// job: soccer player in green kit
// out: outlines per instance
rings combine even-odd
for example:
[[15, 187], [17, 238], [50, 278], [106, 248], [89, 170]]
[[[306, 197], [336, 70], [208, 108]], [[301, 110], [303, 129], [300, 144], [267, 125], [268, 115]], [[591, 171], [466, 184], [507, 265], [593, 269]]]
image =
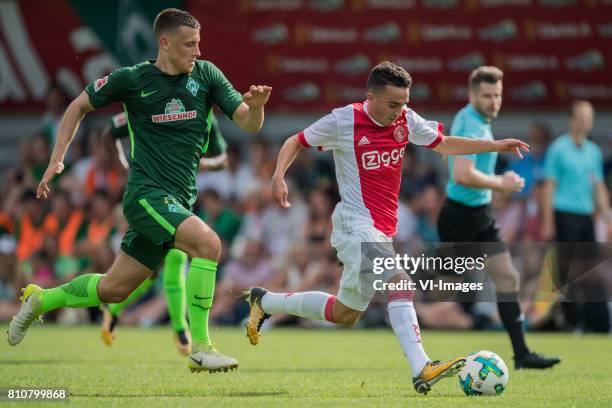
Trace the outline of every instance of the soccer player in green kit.
[[[167, 254], [163, 263], [163, 283], [168, 312], [174, 333], [174, 341], [180, 354], [187, 356], [191, 353], [191, 342], [186, 317], [185, 276], [184, 272], [187, 261], [187, 254], [177, 249], [172, 248]], [[112, 346], [116, 338], [116, 326], [119, 318], [125, 308], [147, 292], [158, 277], [159, 268], [122, 302], [105, 305], [103, 309], [103, 316], [101, 332], [101, 337], [106, 346]], [[227, 143], [220, 131], [216, 117], [212, 114], [210, 124], [208, 148], [205, 155], [200, 159], [199, 171], [213, 171], [223, 169], [227, 164]], [[111, 117], [109, 125], [103, 130], [103, 139], [115, 144], [118, 159], [126, 169], [130, 168], [120, 140], [129, 137], [127, 118], [126, 113], [122, 112]]]
[[120, 252], [107, 274], [86, 274], [56, 288], [44, 289], [32, 284], [24, 288], [21, 309], [9, 324], [8, 341], [12, 346], [21, 342], [32, 322], [44, 313], [62, 307], [88, 307], [121, 302], [157, 269], [171, 247], [187, 253], [192, 258], [186, 282], [187, 300], [192, 339], [192, 352], [189, 357], [189, 368], [193, 371], [225, 371], [239, 367], [237, 361], [218, 352], [212, 345], [208, 331], [208, 316], [213, 300], [217, 264], [222, 244], [216, 233], [190, 210], [196, 196], [195, 178], [200, 159], [208, 144], [207, 131], [214, 103], [245, 131], [257, 132], [263, 124], [265, 106], [271, 91], [269, 86], [254, 85], [241, 97], [218, 68], [208, 61], [199, 60], [200, 23], [189, 13], [175, 9], [166, 9], [156, 17], [153, 28], [158, 41], [158, 58], [154, 61], [146, 61], [131, 67], [124, 67], [90, 84], [67, 108], [58, 130], [58, 138], [48, 167], [38, 187], [37, 197], [48, 198], [50, 181], [64, 169], [63, 159], [81, 120], [86, 113], [115, 101], [121, 101], [127, 114], [131, 145], [129, 154], [131, 169], [123, 199], [123, 209], [130, 226], [123, 239]]

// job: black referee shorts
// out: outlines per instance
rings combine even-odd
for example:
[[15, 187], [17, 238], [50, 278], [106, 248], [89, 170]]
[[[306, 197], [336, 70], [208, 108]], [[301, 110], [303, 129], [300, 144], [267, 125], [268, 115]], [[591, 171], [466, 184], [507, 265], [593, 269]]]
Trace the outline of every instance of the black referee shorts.
[[595, 234], [593, 217], [589, 215], [584, 215], [555, 210], [554, 213], [554, 217], [556, 233], [556, 238], [557, 242], [595, 242]]
[[[472, 206], [468, 206], [447, 198], [444, 203], [439, 215], [437, 223], [437, 227], [441, 242], [448, 243], [488, 243], [477, 248], [471, 248], [470, 252], [470, 256], [476, 255], [481, 257], [483, 252], [488, 254], [489, 256], [507, 251], [507, 248], [501, 236], [500, 230], [496, 222], [493, 210], [490, 205]], [[466, 250], [473, 245], [466, 246], [464, 250]]]
[[598, 258], [598, 249], [595, 243], [595, 234], [593, 217], [589, 215], [583, 215], [560, 211], [554, 211], [555, 230], [556, 229], [558, 271], [560, 280], [559, 285], [563, 285], [571, 282], [572, 280], [569, 276], [569, 271], [576, 262], [582, 262], [582, 265], [574, 269], [574, 273], [578, 274], [574, 279], [584, 274], [588, 273], [590, 269], [603, 260]]

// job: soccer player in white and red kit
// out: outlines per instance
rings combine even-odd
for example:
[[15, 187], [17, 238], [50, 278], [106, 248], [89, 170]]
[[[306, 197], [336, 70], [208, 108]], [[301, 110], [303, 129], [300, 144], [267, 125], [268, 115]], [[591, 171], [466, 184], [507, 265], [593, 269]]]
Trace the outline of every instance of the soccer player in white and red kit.
[[[374, 293], [364, 289], [361, 277], [361, 245], [365, 242], [390, 243], [396, 231], [398, 199], [404, 151], [408, 143], [425, 146], [442, 154], [466, 154], [493, 151], [514, 153], [521, 157], [520, 150], [528, 151], [528, 145], [518, 140], [510, 139], [498, 141], [472, 140], [466, 138], [443, 136], [441, 123], [426, 120], [407, 107], [412, 79], [404, 69], [390, 62], [383, 62], [372, 69], [367, 84], [367, 100], [336, 109], [284, 143], [279, 154], [273, 181], [273, 191], [275, 199], [283, 209], [289, 207], [287, 186], [284, 181], [286, 171], [302, 149], [315, 146], [322, 150], [332, 150], [341, 199], [332, 216], [333, 231], [331, 241], [344, 268], [337, 296], [321, 292], [273, 293], [261, 288], [252, 288], [247, 292], [250, 311], [247, 334], [252, 344], [259, 343], [261, 324], [271, 313], [282, 313], [346, 325], [354, 324], [366, 309]], [[423, 349], [419, 327], [412, 301], [414, 294], [410, 291], [387, 290], [388, 311], [391, 324], [411, 367], [414, 386], [417, 392], [426, 393], [440, 379], [456, 374], [465, 362], [464, 356], [445, 362], [432, 362]], [[394, 283], [410, 279], [404, 270], [397, 270], [385, 277], [387, 283]]]

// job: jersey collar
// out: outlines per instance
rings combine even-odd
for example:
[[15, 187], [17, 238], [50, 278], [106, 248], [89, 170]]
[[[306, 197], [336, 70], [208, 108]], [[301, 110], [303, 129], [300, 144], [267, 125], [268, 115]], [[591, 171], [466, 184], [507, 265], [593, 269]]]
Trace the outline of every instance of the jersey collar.
[[386, 127], [386, 126], [381, 124], [377, 121], [369, 114], [368, 109], [368, 103], [369, 102], [365, 101], [363, 103], [363, 109], [364, 111], [373, 123], [380, 127]]

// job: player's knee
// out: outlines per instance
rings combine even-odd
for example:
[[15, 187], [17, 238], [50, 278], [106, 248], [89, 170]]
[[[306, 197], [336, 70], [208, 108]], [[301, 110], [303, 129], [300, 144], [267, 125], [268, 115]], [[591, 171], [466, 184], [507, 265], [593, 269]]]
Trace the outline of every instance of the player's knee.
[[497, 290], [504, 292], [518, 292], [520, 285], [520, 277], [518, 272], [514, 269], [510, 269], [500, 278], [497, 284]]
[[219, 259], [221, 252], [221, 241], [218, 235], [212, 230], [208, 230], [203, 234], [201, 239], [194, 246], [191, 255], [193, 257], [208, 259], [216, 261]]

